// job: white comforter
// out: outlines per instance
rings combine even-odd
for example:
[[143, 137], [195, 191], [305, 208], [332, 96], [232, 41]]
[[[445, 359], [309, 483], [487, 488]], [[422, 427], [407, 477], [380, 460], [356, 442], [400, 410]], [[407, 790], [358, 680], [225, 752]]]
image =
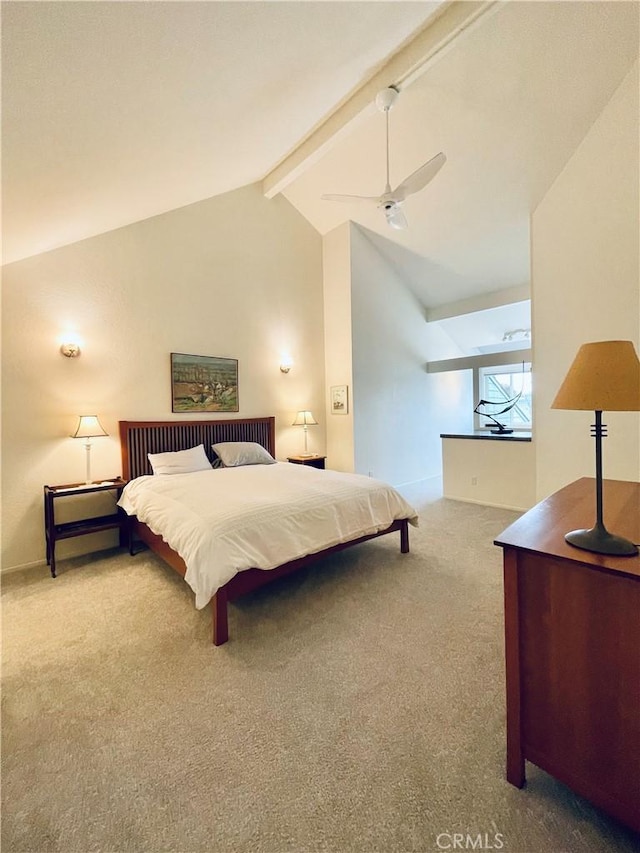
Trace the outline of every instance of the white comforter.
[[197, 609], [205, 607], [217, 590], [239, 572], [249, 568], [271, 569], [289, 561], [343, 542], [385, 529], [395, 520], [405, 518], [417, 526], [417, 513], [391, 486], [372, 478], [286, 463], [207, 470], [185, 474], [140, 477], [127, 484], [118, 503], [129, 515], [135, 515], [180, 554], [187, 567], [185, 578], [195, 593]]

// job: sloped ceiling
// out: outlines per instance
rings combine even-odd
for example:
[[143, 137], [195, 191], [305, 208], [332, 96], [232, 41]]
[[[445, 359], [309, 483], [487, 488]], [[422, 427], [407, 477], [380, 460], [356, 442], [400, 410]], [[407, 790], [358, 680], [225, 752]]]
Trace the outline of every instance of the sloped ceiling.
[[428, 307], [529, 282], [529, 216], [637, 58], [640, 5], [626, 2], [496, 2], [478, 24], [465, 30], [412, 77], [396, 81], [388, 60], [454, 6], [470, 8], [484, 4], [424, 2], [183, 2], [5, 2], [2, 7], [3, 163], [3, 260], [10, 262], [264, 179], [304, 141], [311, 143], [346, 101], [387, 69], [402, 93], [391, 115], [391, 178], [394, 185], [441, 149], [449, 160], [433, 182], [404, 205], [410, 225], [406, 232], [390, 231], [376, 207], [330, 203], [320, 199], [326, 192], [378, 194], [384, 186], [384, 117], [369, 102], [350, 123], [338, 123], [319, 153], [281, 182], [284, 195], [323, 235], [349, 218], [358, 223]]
[[257, 182], [353, 90], [361, 85], [393, 52], [438, 10], [439, 2], [98, 2], [2, 2], [3, 259], [6, 263]]
[[461, 35], [451, 49], [403, 91], [391, 113], [391, 186], [395, 185], [440, 150], [446, 153], [448, 161], [430, 185], [404, 203], [410, 226], [405, 232], [391, 232], [376, 206], [322, 201], [325, 192], [375, 195], [383, 192], [385, 169], [384, 115], [374, 110], [346, 138], [284, 190], [286, 196], [323, 235], [349, 217], [368, 230], [382, 253], [403, 273], [425, 305], [433, 306], [529, 282], [529, 217], [638, 57], [638, 5], [634, 3], [562, 2], [506, 2], [481, 25]]

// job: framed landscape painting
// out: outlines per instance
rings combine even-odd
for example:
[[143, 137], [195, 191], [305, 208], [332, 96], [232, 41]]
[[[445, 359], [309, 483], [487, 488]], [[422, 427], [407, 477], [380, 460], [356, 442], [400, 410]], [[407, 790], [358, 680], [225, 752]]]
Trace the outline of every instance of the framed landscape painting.
[[238, 363], [236, 359], [191, 355], [179, 353], [171, 353], [172, 411], [177, 413], [226, 412], [238, 412]]

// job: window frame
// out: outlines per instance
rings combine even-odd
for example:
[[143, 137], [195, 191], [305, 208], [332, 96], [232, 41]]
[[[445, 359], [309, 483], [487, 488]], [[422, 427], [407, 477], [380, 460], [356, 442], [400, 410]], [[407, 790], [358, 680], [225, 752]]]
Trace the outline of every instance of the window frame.
[[[477, 405], [479, 400], [483, 399], [482, 388], [484, 376], [509, 373], [514, 374], [522, 374], [523, 366], [523, 361], [506, 364], [484, 365], [473, 366], [473, 381], [474, 409]], [[497, 426], [491, 421], [484, 422], [485, 416], [474, 411], [474, 432], [488, 432]], [[533, 387], [531, 387], [531, 421], [527, 424], [514, 425], [510, 423], [506, 424], [507, 428], [517, 431], [533, 432]], [[524, 372], [529, 374], [533, 377], [532, 365], [531, 361], [524, 361]], [[496, 419], [500, 421], [500, 416], [496, 415]]]

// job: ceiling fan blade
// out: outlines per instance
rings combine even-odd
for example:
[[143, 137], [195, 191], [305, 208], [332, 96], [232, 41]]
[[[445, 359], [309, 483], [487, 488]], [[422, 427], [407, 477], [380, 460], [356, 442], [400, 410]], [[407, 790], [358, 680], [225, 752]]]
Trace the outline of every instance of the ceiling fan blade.
[[444, 153], [440, 152], [419, 168], [402, 182], [393, 193], [393, 196], [399, 200], [403, 200], [408, 196], [423, 189], [436, 175], [446, 161], [446, 157]]
[[404, 213], [397, 205], [389, 209], [384, 209], [384, 213], [388, 224], [393, 228], [397, 230], [403, 230], [408, 228], [408, 222]]
[[358, 201], [371, 202], [379, 202], [379, 196], [373, 197], [353, 195], [335, 194], [325, 194], [320, 197], [324, 200], [344, 202], [354, 202]]

